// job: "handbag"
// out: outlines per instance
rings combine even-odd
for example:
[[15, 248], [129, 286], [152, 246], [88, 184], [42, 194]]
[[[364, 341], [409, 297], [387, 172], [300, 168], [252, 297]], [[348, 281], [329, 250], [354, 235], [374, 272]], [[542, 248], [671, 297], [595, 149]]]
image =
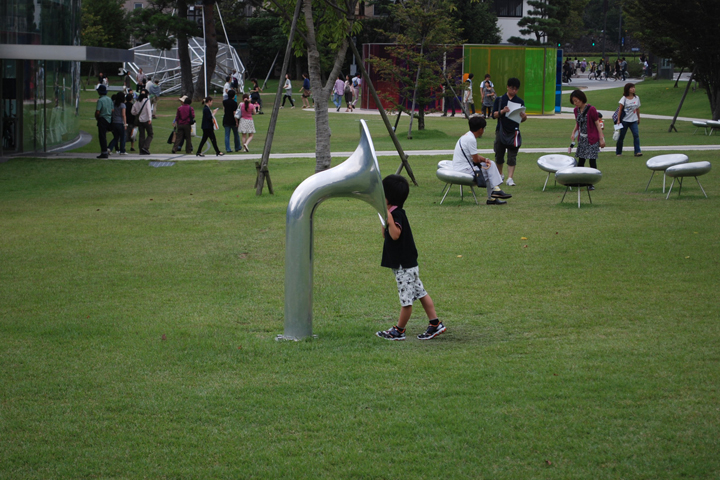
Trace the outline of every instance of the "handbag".
[[174, 145], [176, 137], [176, 131], [174, 128], [172, 132], [171, 132], [169, 137], [167, 141], [168, 144]]
[[619, 110], [621, 110], [621, 106], [619, 104], [616, 110], [613, 114], [612, 116], [613, 122], [617, 124], [618, 122], [618, 118], [619, 116], [619, 121], [622, 122], [626, 114], [625, 109], [625, 104], [626, 102], [624, 100], [623, 105], [622, 112]]
[[[461, 143], [460, 146], [461, 150], [464, 156], [471, 167], [473, 174], [474, 183], [479, 187], [483, 188], [486, 187], [486, 184], [484, 176], [481, 171], [475, 170], [475, 166], [470, 160], [464, 151]], [[459, 144], [461, 140], [458, 140]]]

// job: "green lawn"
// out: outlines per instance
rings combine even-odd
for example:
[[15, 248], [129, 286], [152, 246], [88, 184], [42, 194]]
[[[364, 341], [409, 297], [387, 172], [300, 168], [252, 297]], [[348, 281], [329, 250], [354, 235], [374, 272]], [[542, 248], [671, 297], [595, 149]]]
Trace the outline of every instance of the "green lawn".
[[[475, 206], [471, 196], [461, 203], [456, 186], [441, 206], [434, 156], [410, 158], [420, 186], [412, 188], [406, 207], [419, 250], [422, 278], [449, 332], [425, 343], [413, 338], [426, 326], [419, 304], [410, 322], [407, 342], [386, 342], [373, 334], [394, 324], [399, 308], [393, 275], [379, 266], [382, 246], [377, 217], [368, 204], [350, 199], [332, 199], [319, 206], [315, 215], [314, 331], [318, 339], [278, 344], [273, 338], [283, 331], [285, 212], [292, 190], [314, 170], [314, 159], [273, 161], [270, 168], [277, 194], [255, 197], [251, 162], [182, 162], [170, 168], [149, 168], [146, 161], [14, 159], [0, 165], [0, 221], [3, 237], [0, 283], [0, 478], [450, 478], [707, 479], [720, 477], [719, 352], [720, 224], [717, 217], [720, 182], [715, 171], [700, 178], [710, 198], [705, 199], [693, 179], [686, 179], [681, 196], [665, 200], [657, 175], [648, 193], [643, 193], [649, 174], [642, 159], [602, 154], [599, 163], [604, 175], [589, 205], [585, 192], [580, 210], [573, 191], [562, 205], [560, 186], [541, 192], [545, 174], [535, 166], [536, 155], [520, 153], [513, 198], [506, 207]], [[447, 136], [426, 141], [449, 149], [466, 125], [437, 121]], [[357, 144], [358, 130], [353, 122], [340, 142]], [[381, 158], [382, 173], [394, 172], [397, 159]], [[692, 160], [716, 160], [716, 152], [695, 152]], [[281, 112], [299, 119], [298, 110]], [[568, 124], [557, 135], [570, 136]]]

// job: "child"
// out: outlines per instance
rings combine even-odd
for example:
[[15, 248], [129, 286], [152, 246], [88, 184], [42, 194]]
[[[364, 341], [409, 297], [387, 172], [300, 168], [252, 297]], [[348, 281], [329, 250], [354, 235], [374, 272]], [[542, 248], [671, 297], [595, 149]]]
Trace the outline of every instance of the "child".
[[382, 181], [388, 208], [387, 219], [387, 225], [383, 233], [384, 237], [384, 245], [381, 265], [392, 269], [397, 281], [400, 302], [402, 307], [397, 325], [385, 331], [377, 331], [376, 336], [390, 340], [405, 340], [405, 328], [411, 315], [414, 300], [419, 299], [429, 319], [429, 325], [424, 333], [419, 334], [417, 338], [421, 340], [428, 340], [434, 338], [446, 331], [446, 327], [438, 320], [432, 299], [426, 292], [420, 279], [417, 260], [417, 252], [408, 220], [402, 207], [409, 194], [409, 185], [406, 179], [399, 175], [389, 175]]

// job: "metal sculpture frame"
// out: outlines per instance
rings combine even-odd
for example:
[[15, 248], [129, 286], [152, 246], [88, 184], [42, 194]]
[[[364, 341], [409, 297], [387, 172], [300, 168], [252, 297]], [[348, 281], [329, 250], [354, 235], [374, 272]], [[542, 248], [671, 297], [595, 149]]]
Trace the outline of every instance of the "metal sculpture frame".
[[387, 215], [387, 207], [377, 158], [374, 147], [366, 122], [360, 119], [360, 143], [356, 150], [346, 161], [335, 167], [309, 177], [296, 188], [289, 202], [286, 217], [285, 292], [285, 311], [284, 334], [278, 335], [277, 340], [300, 340], [312, 336], [313, 242], [313, 215], [318, 205], [326, 199], [334, 197], [353, 197], [365, 201], [374, 207], [380, 216], [383, 223]]

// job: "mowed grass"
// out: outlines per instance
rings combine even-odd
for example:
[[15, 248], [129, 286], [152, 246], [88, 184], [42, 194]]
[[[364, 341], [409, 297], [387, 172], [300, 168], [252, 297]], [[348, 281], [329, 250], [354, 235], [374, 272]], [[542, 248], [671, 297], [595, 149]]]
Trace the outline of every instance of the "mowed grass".
[[[373, 334], [394, 324], [399, 308], [393, 275], [379, 266], [382, 244], [377, 216], [366, 203], [351, 199], [329, 199], [315, 212], [314, 340], [284, 343], [273, 341], [283, 331], [285, 212], [292, 190], [314, 170], [314, 159], [271, 161], [275, 195], [254, 196], [252, 162], [182, 162], [171, 168], [149, 168], [146, 161], [47, 160], [15, 159], [0, 165], [0, 222], [3, 234], [0, 280], [0, 478], [598, 478], [717, 478], [719, 474], [720, 308], [718, 304], [720, 233], [717, 215], [720, 184], [715, 170], [700, 178], [710, 198], [706, 199], [693, 179], [686, 179], [682, 194], [665, 200], [657, 175], [648, 193], [643, 193], [649, 174], [642, 159], [602, 154], [599, 163], [604, 176], [589, 204], [585, 192], [580, 210], [572, 191], [561, 205], [562, 187], [541, 188], [546, 175], [535, 166], [536, 155], [520, 153], [513, 198], [506, 207], [476, 206], [468, 194], [461, 203], [457, 186], [439, 206], [441, 185], [435, 176], [436, 157], [410, 158], [420, 186], [412, 188], [406, 208], [419, 250], [421, 275], [449, 332], [430, 342], [414, 339], [427, 325], [418, 304], [404, 342], [387, 342]], [[380, 158], [382, 173], [395, 172], [398, 159]], [[716, 160], [716, 152], [694, 152], [691, 160]]]

